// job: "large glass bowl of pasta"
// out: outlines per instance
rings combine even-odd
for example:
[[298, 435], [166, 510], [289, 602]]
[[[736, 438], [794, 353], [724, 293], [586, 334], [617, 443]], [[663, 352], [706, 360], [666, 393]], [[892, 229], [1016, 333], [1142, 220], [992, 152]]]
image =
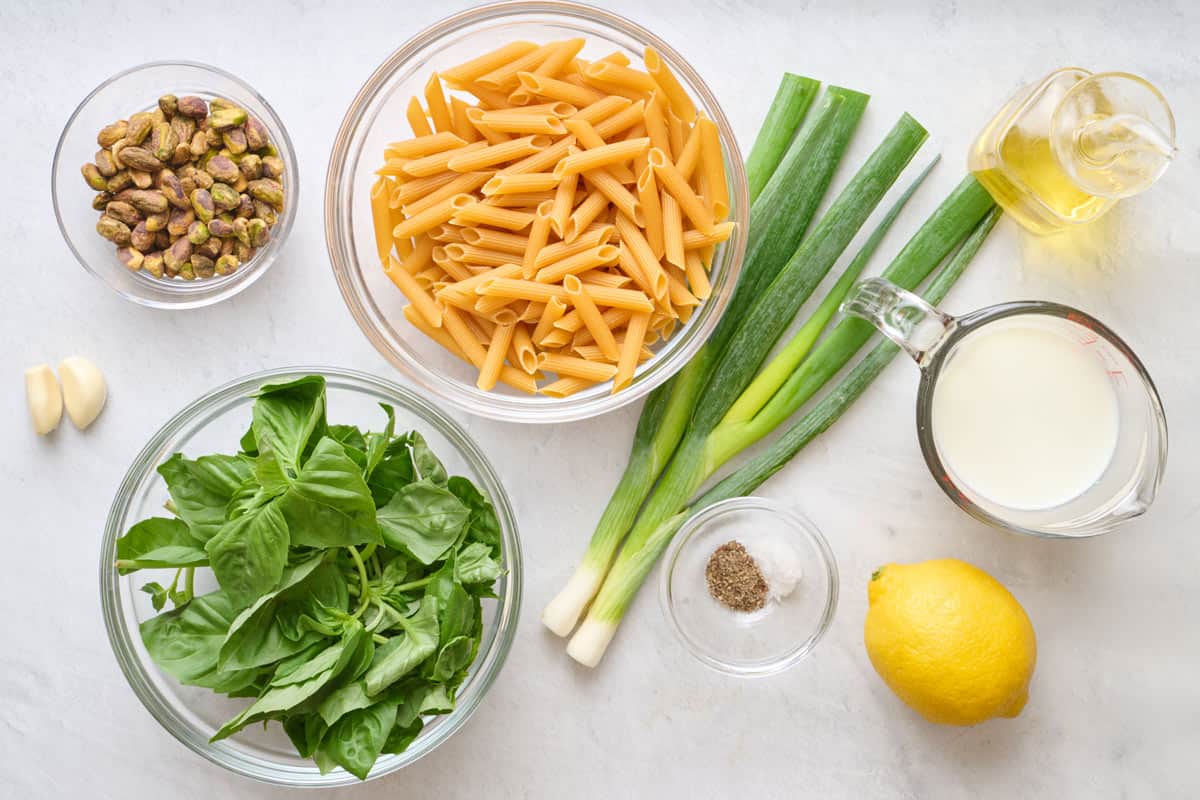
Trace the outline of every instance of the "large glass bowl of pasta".
[[[488, 459], [459, 425], [410, 389], [365, 373], [329, 367], [301, 367], [270, 370], [242, 377], [201, 396], [172, 417], [149, 439], [125, 474], [108, 513], [100, 555], [100, 588], [104, 622], [116, 660], [138, 699], [162, 726], [188, 749], [233, 772], [273, 784], [306, 787], [332, 787], [360, 783], [359, 779], [339, 766], [323, 772], [312, 759], [297, 755], [297, 747], [277, 721], [249, 726], [227, 739], [209, 740], [223, 725], [253, 702], [253, 694], [236, 698], [202, 687], [203, 681], [180, 682], [179, 668], [203, 662], [206, 649], [219, 646], [228, 622], [215, 600], [217, 585], [212, 569], [198, 566], [184, 589], [193, 599], [176, 608], [147, 589], [186, 585], [176, 569], [145, 567], [121, 575], [114, 565], [120, 551], [119, 539], [137, 522], [164, 515], [183, 494], [171, 492], [163, 462], [184, 463], [172, 455], [180, 452], [195, 468], [211, 453], [233, 453], [251, 421], [256, 394], [265, 385], [285, 384], [310, 375], [324, 378], [326, 413], [333, 432], [338, 423], [380, 431], [385, 418], [381, 403], [393, 408], [395, 432], [417, 431], [448, 474], [469, 480], [493, 506], [500, 538], [500, 575], [493, 587], [495, 596], [482, 600], [478, 649], [454, 698], [453, 709], [430, 711], [416, 738], [398, 753], [380, 755], [367, 775], [370, 780], [400, 769], [435, 749], [461, 728], [479, 706], [500, 673], [516, 633], [522, 582], [521, 555], [515, 516], [505, 490]], [[194, 507], [220, 487], [209, 472], [189, 498]], [[148, 630], [163, 631], [167, 618], [177, 636], [171, 646], [148, 644]], [[305, 701], [311, 704], [329, 696], [325, 692]], [[365, 572], [375, 575], [368, 557]], [[185, 506], [173, 506], [186, 517]], [[170, 667], [159, 660], [168, 655]]]
[[744, 256], [748, 203], [743, 161], [725, 115], [700, 75], [666, 41], [620, 16], [595, 7], [563, 2], [515, 2], [482, 6], [445, 19], [407, 41], [371, 75], [353, 102], [336, 137], [327, 176], [325, 212], [327, 244], [339, 288], [356, 322], [377, 351], [427, 392], [472, 413], [508, 421], [549, 423], [591, 418], [642, 397], [682, 368], [710, 335], [730, 299]]

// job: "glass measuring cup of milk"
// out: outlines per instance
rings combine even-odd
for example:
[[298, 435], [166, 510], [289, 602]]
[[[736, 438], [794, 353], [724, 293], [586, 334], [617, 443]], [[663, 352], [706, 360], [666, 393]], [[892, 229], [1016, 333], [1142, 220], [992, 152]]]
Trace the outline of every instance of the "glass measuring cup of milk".
[[1167, 450], [1166, 418], [1157, 391], [1140, 360], [1119, 337], [1096, 319], [1076, 309], [1048, 302], [1018, 302], [995, 305], [954, 318], [885, 280], [876, 278], [860, 282], [842, 310], [868, 320], [915, 359], [922, 372], [917, 402], [918, 438], [926, 463], [941, 487], [956, 504], [981, 521], [1018, 532], [1049, 537], [1081, 537], [1106, 533], [1123, 522], [1144, 513], [1153, 500], [1164, 470]]

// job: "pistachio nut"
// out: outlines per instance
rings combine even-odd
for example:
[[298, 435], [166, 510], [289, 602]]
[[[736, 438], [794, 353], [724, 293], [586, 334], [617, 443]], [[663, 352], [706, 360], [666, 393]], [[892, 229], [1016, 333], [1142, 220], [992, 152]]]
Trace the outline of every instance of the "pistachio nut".
[[150, 188], [153, 184], [153, 176], [148, 172], [131, 169], [130, 174], [134, 185], [137, 189], [142, 190]]
[[239, 196], [239, 205], [235, 212], [235, 216], [242, 218], [250, 218], [254, 216], [254, 210], [253, 201], [248, 194], [242, 193]]
[[180, 238], [175, 240], [164, 253], [164, 260], [165, 264], [178, 270], [182, 264], [191, 258], [193, 250], [193, 244], [186, 238]]
[[153, 249], [156, 236], [154, 231], [149, 231], [147, 221], [143, 220], [136, 223], [135, 227], [131, 230], [131, 245], [139, 251], [146, 252]]
[[178, 98], [173, 94], [165, 94], [158, 99], [158, 108], [168, 117], [174, 117], [178, 112]]
[[162, 213], [147, 215], [144, 221], [146, 228], [149, 232], [154, 233], [166, 229], [170, 218], [168, 213]]
[[107, 178], [113, 176], [118, 170], [118, 169], [110, 151], [103, 149], [96, 153], [94, 162], [101, 175]]
[[193, 245], [200, 245], [209, 239], [210, 233], [208, 228], [205, 223], [197, 220], [188, 227], [187, 238]]
[[163, 257], [160, 251], [145, 253], [142, 264], [142, 269], [154, 277], [159, 278], [163, 277], [164, 268]]
[[195, 120], [184, 116], [176, 116], [171, 119], [169, 124], [171, 129], [179, 142], [184, 143], [190, 142], [196, 130], [196, 125]]
[[168, 123], [160, 123], [154, 127], [151, 143], [154, 157], [162, 161], [167, 161], [172, 157], [179, 142], [179, 139]]
[[223, 239], [229, 238], [235, 236], [235, 229], [231, 220], [221, 217], [215, 217], [208, 224], [208, 231], [212, 236]]
[[220, 132], [208, 127], [205, 128], [206, 144], [209, 149], [216, 149], [222, 147], [222, 142]]
[[190, 140], [189, 149], [192, 155], [197, 158], [207, 151], [208, 147], [207, 138], [204, 131], [196, 131], [192, 136]]
[[222, 141], [226, 147], [234, 154], [239, 154], [247, 152], [247, 143], [244, 129], [238, 127], [222, 132]]
[[97, 191], [104, 191], [109, 189], [109, 184], [107, 179], [101, 173], [96, 164], [90, 163], [86, 163], [81, 168], [81, 172], [87, 185], [91, 188]]
[[227, 98], [218, 96], [213, 98], [210, 102], [211, 109], [213, 112], [224, 109], [238, 108], [237, 104]]
[[97, 136], [97, 141], [100, 146], [106, 148], [110, 147], [125, 136], [128, 129], [128, 122], [124, 120], [120, 120], [101, 129]]
[[248, 263], [254, 256], [256, 252], [255, 248], [251, 247], [240, 242], [236, 242], [234, 250], [234, 254], [238, 257], [240, 263]]
[[210, 278], [214, 276], [215, 272], [215, 263], [213, 259], [203, 255], [197, 254], [193, 254], [191, 258], [191, 263], [197, 278]]
[[208, 105], [202, 98], [194, 96], [186, 96], [177, 99], [177, 112], [193, 119], [200, 119], [205, 118], [208, 114]]
[[270, 227], [277, 223], [277, 215], [274, 209], [268, 204], [258, 200], [254, 200], [254, 216], [263, 219]]
[[126, 224], [115, 218], [107, 215], [102, 215], [96, 225], [97, 232], [104, 238], [120, 246], [124, 246], [130, 244], [130, 229]]
[[210, 238], [202, 244], [196, 247], [194, 253], [198, 253], [204, 256], [215, 259], [220, 255], [225, 240], [210, 236]]
[[240, 199], [239, 195], [233, 188], [226, 184], [217, 182], [209, 190], [212, 200], [216, 207], [225, 210], [231, 210], [237, 208], [240, 203]]
[[225, 183], [231, 183], [236, 179], [239, 174], [239, 168], [231, 159], [226, 156], [218, 155], [209, 160], [204, 170], [217, 181]]
[[209, 128], [219, 131], [225, 131], [242, 125], [246, 122], [247, 114], [244, 109], [237, 107], [226, 107], [215, 110], [207, 116]]
[[230, 274], [236, 271], [239, 265], [238, 259], [235, 255], [229, 254], [221, 255], [216, 261], [215, 266], [215, 274], [223, 276]]
[[113, 201], [114, 197], [113, 192], [103, 191], [94, 196], [92, 203], [93, 210], [103, 211], [109, 202]]
[[269, 140], [269, 136], [266, 128], [264, 124], [256, 118], [252, 117], [248, 117], [244, 125], [245, 132], [248, 148], [255, 151], [260, 150], [268, 144]]
[[109, 216], [119, 220], [127, 225], [132, 226], [136, 225], [142, 220], [142, 216], [136, 208], [130, 203], [123, 201], [114, 200], [107, 205], [104, 212]]
[[159, 182], [159, 188], [162, 194], [172, 206], [182, 209], [190, 207], [189, 199], [179, 178], [174, 174], [164, 170]]
[[277, 156], [272, 155], [262, 157], [262, 172], [264, 177], [278, 180], [283, 175], [284, 169], [283, 161]]
[[170, 165], [178, 167], [191, 162], [192, 157], [189, 145], [185, 143], [181, 143], [176, 146], [174, 154], [170, 160]]
[[249, 182], [247, 191], [253, 198], [269, 204], [277, 211], [282, 211], [284, 198], [282, 187], [277, 181], [268, 178], [264, 178]]
[[168, 223], [166, 227], [166, 232], [173, 236], [181, 236], [185, 235], [192, 222], [196, 220], [196, 216], [192, 208], [186, 209], [175, 209], [170, 212]]
[[262, 177], [262, 162], [260, 157], [252, 152], [243, 156], [238, 163], [239, 169], [244, 177], [248, 180], [254, 180]]
[[234, 238], [230, 237], [222, 240], [222, 244], [220, 252], [221, 256], [232, 255], [237, 242]]
[[163, 168], [163, 163], [150, 151], [140, 147], [132, 146], [126, 146], [117, 153], [121, 162], [130, 168], [149, 172], [156, 172]]
[[197, 188], [191, 195], [191, 203], [197, 218], [202, 221], [207, 222], [211, 220], [215, 212], [215, 206], [213, 197], [207, 189]]
[[248, 228], [248, 221], [244, 218], [235, 218], [232, 224], [235, 238], [242, 244], [250, 247], [251, 243]]
[[191, 192], [197, 188], [197, 185], [192, 177], [188, 176], [180, 179], [181, 186], [186, 196], [190, 197]]
[[121, 170], [108, 179], [108, 190], [115, 193], [124, 190], [133, 184], [133, 180], [131, 175], [128, 170]]
[[150, 134], [153, 124], [153, 118], [151, 114], [146, 112], [139, 112], [130, 116], [126, 133], [124, 137], [130, 145], [139, 146], [146, 138]]
[[161, 213], [167, 211], [169, 205], [167, 199], [159, 190], [136, 190], [131, 192], [129, 202], [140, 211], [146, 214]]
[[256, 218], [248, 221], [247, 226], [247, 232], [250, 245], [256, 248], [264, 246], [269, 240], [270, 235], [269, 231], [269, 227], [265, 221], [261, 219]]
[[192, 176], [194, 182], [197, 187], [210, 190], [214, 182], [213, 178], [206, 171], [197, 169]]
[[118, 258], [127, 269], [134, 272], [138, 271], [142, 266], [144, 258], [143, 254], [137, 249], [130, 247], [120, 247], [117, 251]]
[[157, 249], [164, 250], [170, 246], [172, 242], [172, 236], [165, 230], [161, 230], [155, 233], [155, 246]]
[[184, 280], [191, 281], [197, 278], [190, 260], [180, 265], [178, 269], [178, 277]]

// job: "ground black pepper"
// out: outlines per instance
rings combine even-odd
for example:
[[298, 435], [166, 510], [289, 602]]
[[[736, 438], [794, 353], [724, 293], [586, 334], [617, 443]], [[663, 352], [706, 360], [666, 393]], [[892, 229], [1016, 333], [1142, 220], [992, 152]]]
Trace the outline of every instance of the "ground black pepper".
[[722, 545], [715, 550], [706, 565], [705, 574], [709, 592], [716, 600], [732, 610], [746, 612], [758, 610], [764, 607], [768, 592], [767, 583], [757, 564], [740, 542], [733, 540]]

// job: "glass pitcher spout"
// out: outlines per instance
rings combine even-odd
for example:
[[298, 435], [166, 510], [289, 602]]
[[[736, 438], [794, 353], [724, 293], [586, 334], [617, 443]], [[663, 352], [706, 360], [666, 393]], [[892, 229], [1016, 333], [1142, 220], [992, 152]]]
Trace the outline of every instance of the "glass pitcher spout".
[[881, 333], [905, 350], [920, 366], [924, 366], [932, 356], [951, 335], [957, 327], [955, 318], [940, 311], [918, 296], [882, 278], [871, 278], [858, 283], [841, 307], [842, 313], [862, 318], [873, 324]]

